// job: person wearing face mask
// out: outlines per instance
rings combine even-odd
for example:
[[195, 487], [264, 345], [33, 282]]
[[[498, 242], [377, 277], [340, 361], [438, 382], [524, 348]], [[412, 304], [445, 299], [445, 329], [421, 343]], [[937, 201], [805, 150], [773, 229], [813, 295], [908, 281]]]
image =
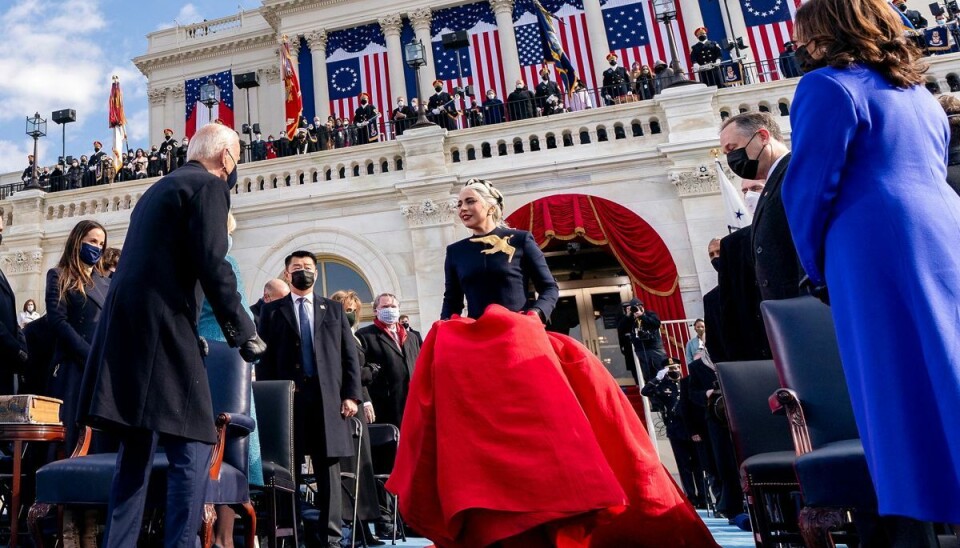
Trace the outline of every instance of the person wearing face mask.
[[504, 102], [498, 98], [495, 90], [489, 89], [486, 93], [486, 98], [482, 104], [484, 123], [488, 125], [501, 123], [505, 121]]
[[610, 67], [603, 72], [602, 86], [605, 103], [608, 105], [618, 104], [624, 101], [628, 95], [632, 95], [629, 88], [629, 77], [626, 69], [618, 65], [618, 55], [611, 51], [606, 57]]
[[379, 124], [379, 111], [371, 104], [369, 95], [364, 91], [359, 97], [359, 107], [355, 110], [354, 117], [354, 123], [357, 127], [357, 144], [364, 144], [379, 141], [380, 136], [378, 124]]
[[445, 91], [443, 82], [439, 80], [433, 81], [433, 86], [435, 93], [429, 97], [427, 107], [431, 121], [449, 131], [456, 130], [459, 113], [452, 95]]
[[908, 19], [915, 29], [922, 29], [928, 27], [928, 21], [921, 15], [919, 11], [909, 9], [905, 0], [893, 0], [893, 5]]
[[550, 79], [549, 69], [545, 67], [540, 71], [541, 81], [537, 84], [535, 94], [536, 106], [540, 115], [549, 115], [563, 112], [562, 94], [558, 84]]
[[261, 308], [260, 329], [268, 348], [256, 367], [257, 380], [291, 380], [297, 385], [294, 403], [294, 443], [297, 483], [301, 482], [301, 465], [308, 454], [311, 458], [318, 488], [314, 503], [320, 513], [320, 538], [308, 539], [307, 546], [339, 547], [341, 538], [342, 492], [340, 485], [340, 458], [354, 455], [356, 448], [349, 419], [357, 414], [363, 402], [360, 365], [351, 324], [342, 304], [323, 297], [315, 286], [317, 279], [317, 260], [310, 251], [297, 250], [286, 257], [283, 277], [291, 286], [290, 295], [266, 304]]
[[532, 118], [536, 115], [535, 106], [534, 102], [535, 98], [534, 94], [527, 89], [523, 81], [518, 79], [515, 85], [515, 90], [508, 95], [507, 100], [507, 105], [510, 121], [522, 120]]
[[23, 310], [18, 317], [18, 324], [21, 329], [31, 322], [41, 317], [40, 316], [36, 309], [36, 305], [33, 299], [29, 299], [24, 303]]
[[634, 92], [639, 101], [653, 98], [655, 91], [655, 78], [649, 66], [644, 64], [640, 69], [638, 74], [634, 81]]
[[116, 433], [121, 445], [110, 496], [110, 509], [103, 545], [108, 547], [135, 546], [140, 531], [145, 499], [134, 495], [148, 488], [151, 464], [158, 444], [164, 444], [169, 463], [164, 542], [166, 546], [192, 547], [199, 527], [212, 447], [217, 436], [201, 341], [195, 330], [203, 296], [209, 301], [227, 342], [249, 363], [258, 360], [265, 347], [241, 301], [233, 268], [225, 258], [228, 247], [227, 219], [240, 149], [237, 132], [218, 123], [201, 126], [190, 142], [186, 164], [147, 189], [133, 210], [123, 250], [122, 267], [114, 274], [90, 348], [83, 381], [79, 409], [81, 423]]
[[409, 316], [405, 314], [401, 314], [399, 321], [400, 325], [404, 327], [407, 331], [410, 334], [417, 339], [418, 343], [422, 346], [423, 338], [420, 332], [413, 329], [410, 324]]
[[397, 107], [392, 112], [392, 118], [394, 129], [397, 137], [403, 135], [404, 131], [414, 124], [417, 120], [418, 114], [411, 106], [407, 106], [404, 97], [397, 97]]
[[101, 161], [105, 156], [105, 152], [102, 151], [102, 144], [98, 141], [93, 141], [94, 153], [89, 157], [85, 166], [86, 171], [85, 171], [83, 179], [83, 187], [89, 187], [99, 184], [99, 179]]
[[374, 309], [376, 316], [373, 324], [360, 329], [357, 333], [363, 344], [367, 359], [381, 365], [380, 373], [370, 387], [370, 394], [380, 422], [392, 424], [402, 429], [403, 412], [406, 404], [408, 389], [416, 361], [420, 353], [420, 344], [417, 338], [411, 335], [405, 327], [399, 323], [400, 316], [399, 301], [393, 294], [383, 293], [374, 300]]
[[691, 47], [691, 61], [698, 66], [698, 75], [701, 82], [708, 86], [722, 87], [724, 81], [719, 64], [722, 59], [722, 51], [717, 42], [708, 39], [708, 30], [705, 26], [695, 29], [694, 34], [698, 41]]
[[770, 114], [757, 112], [740, 114], [726, 119], [721, 127], [720, 138], [721, 150], [726, 153], [728, 164], [733, 172], [742, 178], [745, 202], [753, 217], [750, 246], [752, 252], [756, 278], [762, 300], [777, 300], [800, 296], [800, 281], [803, 276], [785, 213], [781, 193], [781, 187], [791, 159], [790, 149], [784, 143], [780, 127]]
[[[704, 345], [705, 349], [722, 361], [727, 361], [727, 354], [721, 329], [722, 325], [721, 298], [719, 284], [703, 295], [704, 317], [704, 325], [711, 330], [712, 335]], [[721, 238], [717, 237], [710, 240], [707, 250], [711, 265], [718, 275], [721, 269]]]

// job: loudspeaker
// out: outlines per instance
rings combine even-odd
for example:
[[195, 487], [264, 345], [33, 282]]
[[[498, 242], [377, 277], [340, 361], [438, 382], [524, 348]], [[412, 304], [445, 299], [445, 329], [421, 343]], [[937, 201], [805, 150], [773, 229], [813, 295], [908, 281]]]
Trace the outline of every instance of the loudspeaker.
[[237, 88], [244, 89], [256, 87], [259, 87], [259, 78], [257, 72], [247, 72], [249, 73], [234, 74], [234, 82]]
[[956, 0], [952, 0], [947, 3], [947, 10], [948, 8], [950, 14], [955, 15], [959, 13], [960, 13], [960, 7], [958, 7], [958, 3]]
[[931, 12], [934, 17], [941, 15], [945, 12], [939, 3], [940, 2], [934, 2], [929, 4], [929, 8]]
[[253, 126], [253, 130], [254, 134], [260, 134], [261, 132], [260, 126], [259, 123], [254, 123]]
[[52, 114], [52, 119], [55, 123], [60, 124], [72, 122], [76, 121], [76, 111], [73, 109], [65, 109], [61, 110], [55, 111]]
[[67, 156], [65, 160], [65, 164], [68, 168], [71, 165], [74, 159], [74, 157], [72, 156]]
[[445, 49], [458, 49], [470, 46], [469, 45], [469, 39], [466, 31], [461, 31], [442, 35], [442, 44]]

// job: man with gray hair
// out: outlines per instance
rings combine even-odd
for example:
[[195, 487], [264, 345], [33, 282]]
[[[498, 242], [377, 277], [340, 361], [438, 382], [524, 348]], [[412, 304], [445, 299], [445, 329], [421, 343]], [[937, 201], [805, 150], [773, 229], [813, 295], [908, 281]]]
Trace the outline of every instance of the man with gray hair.
[[780, 127], [770, 113], [748, 112], [727, 119], [721, 127], [720, 143], [730, 169], [743, 179], [742, 186], [747, 207], [753, 215], [750, 247], [761, 300], [774, 300], [795, 297], [800, 294], [799, 285], [803, 274], [789, 228], [781, 197], [781, 187], [790, 159], [790, 151], [784, 142]]
[[376, 297], [373, 304], [376, 317], [373, 324], [359, 329], [356, 334], [363, 344], [366, 361], [380, 365], [380, 372], [368, 388], [379, 422], [389, 423], [400, 427], [407, 396], [409, 384], [420, 349], [419, 341], [399, 321], [401, 314], [397, 297], [388, 293], [382, 293]]
[[121, 442], [110, 497], [104, 547], [128, 547], [137, 545], [153, 459], [158, 443], [163, 444], [169, 461], [164, 547], [194, 547], [199, 528], [212, 448], [217, 436], [201, 341], [197, 337], [196, 324], [203, 297], [208, 300], [230, 347], [240, 347], [240, 354], [247, 362], [255, 362], [266, 349], [247, 313], [243, 310], [233, 269], [227, 261], [227, 219], [240, 149], [237, 134], [223, 125], [210, 124], [200, 128], [189, 145], [188, 162], [147, 189], [132, 213], [123, 252], [124, 267], [115, 273], [91, 347], [82, 386], [79, 421], [115, 433]]

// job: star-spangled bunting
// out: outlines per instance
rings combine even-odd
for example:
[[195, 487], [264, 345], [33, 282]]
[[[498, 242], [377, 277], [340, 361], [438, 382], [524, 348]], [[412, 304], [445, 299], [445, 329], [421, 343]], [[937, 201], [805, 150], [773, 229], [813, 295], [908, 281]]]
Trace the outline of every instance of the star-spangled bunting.
[[[229, 127], [234, 128], [234, 86], [231, 69], [221, 72], [185, 81], [185, 100], [186, 136], [191, 138], [198, 128], [214, 120], [219, 120]], [[200, 87], [212, 79], [217, 88], [218, 102], [213, 108], [211, 120], [207, 106], [200, 102]]]
[[760, 81], [767, 81], [779, 78], [777, 61], [784, 48], [784, 44], [792, 39], [793, 25], [793, 18], [797, 8], [806, 0], [740, 0], [742, 10], [747, 29], [749, 42], [752, 49], [752, 54], [758, 65], [759, 71], [758, 77]]

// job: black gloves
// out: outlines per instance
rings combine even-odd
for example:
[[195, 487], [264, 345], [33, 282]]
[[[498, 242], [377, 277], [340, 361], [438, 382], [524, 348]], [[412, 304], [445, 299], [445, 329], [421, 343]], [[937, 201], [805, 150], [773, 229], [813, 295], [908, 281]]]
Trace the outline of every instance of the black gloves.
[[241, 344], [240, 349], [240, 355], [246, 362], [251, 363], [257, 362], [265, 352], [266, 348], [266, 344], [256, 333], [252, 338]]
[[819, 300], [829, 307], [830, 305], [830, 300], [828, 290], [826, 285], [814, 285], [808, 276], [804, 276], [800, 282], [800, 286], [801, 292], [806, 292]]

